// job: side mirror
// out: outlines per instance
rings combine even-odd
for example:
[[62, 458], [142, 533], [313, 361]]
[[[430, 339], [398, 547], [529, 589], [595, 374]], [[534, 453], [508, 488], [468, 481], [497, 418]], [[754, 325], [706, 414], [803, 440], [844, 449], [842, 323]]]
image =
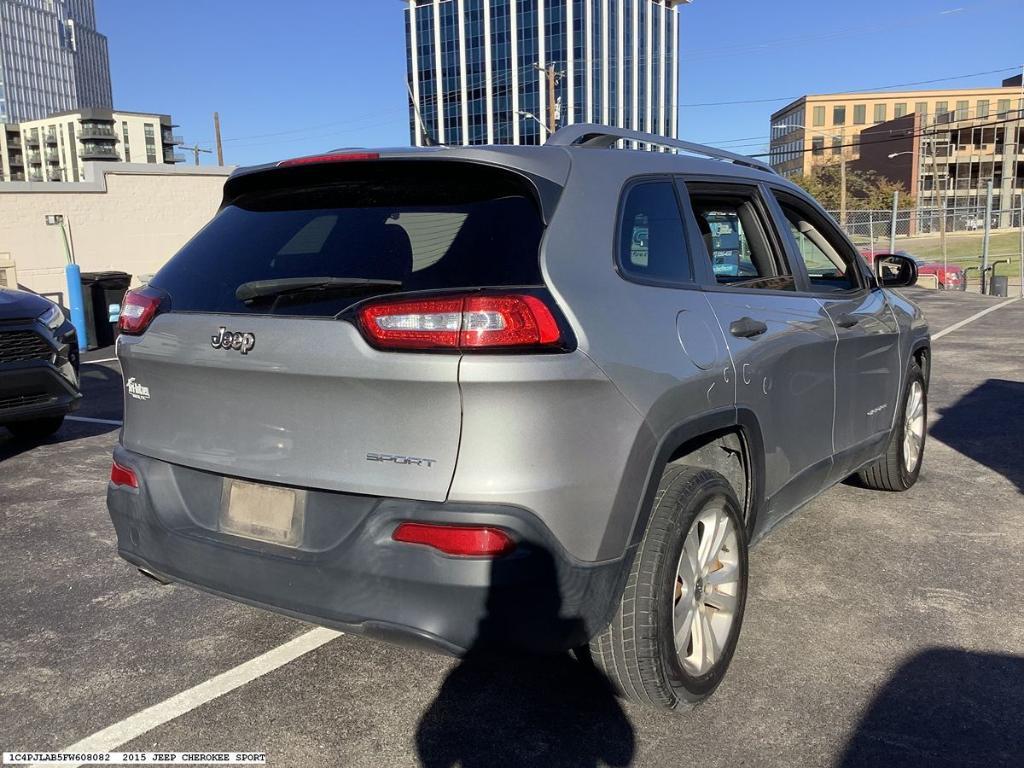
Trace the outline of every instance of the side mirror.
[[917, 263], [911, 257], [895, 254], [877, 254], [874, 260], [874, 265], [879, 284], [887, 288], [897, 288], [913, 286], [918, 280], [918, 270]]

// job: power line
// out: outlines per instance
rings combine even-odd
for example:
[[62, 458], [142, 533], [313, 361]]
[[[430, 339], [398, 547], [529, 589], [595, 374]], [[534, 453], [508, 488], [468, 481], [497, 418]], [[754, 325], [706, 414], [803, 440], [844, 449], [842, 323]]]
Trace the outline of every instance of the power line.
[[[991, 74], [1003, 73], [1011, 71], [1015, 71], [1019, 68], [1015, 66], [986, 71], [928, 80], [902, 83], [891, 85], [852, 89], [824, 94], [837, 96], [842, 95], [882, 91], [891, 89], [959, 80]], [[679, 108], [691, 108], [777, 102], [782, 101], [792, 101], [803, 97], [801, 96], [787, 96], [768, 98], [713, 102], [691, 103], [680, 104]]]

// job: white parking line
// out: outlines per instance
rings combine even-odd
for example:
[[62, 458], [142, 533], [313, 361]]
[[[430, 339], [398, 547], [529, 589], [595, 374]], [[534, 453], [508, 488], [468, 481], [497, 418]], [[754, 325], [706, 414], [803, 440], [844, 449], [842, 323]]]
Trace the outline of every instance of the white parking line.
[[119, 358], [113, 357], [96, 360], [85, 360], [81, 361], [81, 364], [95, 364], [113, 362], [117, 362]]
[[[109, 752], [151, 730], [253, 681], [314, 650], [341, 635], [342, 633], [324, 628], [316, 628], [231, 669], [97, 732], [63, 750], [66, 753], [84, 753]], [[68, 763], [69, 768], [79, 766], [83, 763]]]
[[87, 417], [69, 415], [65, 417], [68, 420], [89, 423], [105, 424], [109, 425], [122, 426], [123, 422], [120, 420], [107, 419]]
[[937, 340], [963, 327], [988, 314], [1008, 305], [1020, 300], [1019, 296], [990, 307], [971, 316], [931, 336], [933, 341]]

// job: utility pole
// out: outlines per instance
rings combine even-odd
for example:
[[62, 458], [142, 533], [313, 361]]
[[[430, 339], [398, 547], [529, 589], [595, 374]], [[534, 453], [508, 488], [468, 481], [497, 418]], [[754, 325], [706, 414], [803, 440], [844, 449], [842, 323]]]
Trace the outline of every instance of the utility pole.
[[547, 78], [548, 114], [548, 127], [549, 135], [553, 134], [557, 129], [556, 94], [556, 86], [558, 78], [554, 65], [549, 63], [546, 70]]
[[220, 127], [219, 113], [215, 111], [213, 114], [216, 140], [218, 166], [224, 166], [221, 134]]
[[197, 167], [200, 165], [199, 154], [200, 152], [212, 154], [212, 150], [206, 149], [201, 149], [197, 142], [193, 147], [185, 148], [189, 151], [193, 152], [194, 156], [194, 163]]
[[937, 200], [940, 210], [940, 246], [942, 257], [944, 271], [947, 267], [946, 224], [946, 213], [944, 189], [940, 186], [938, 168], [938, 121], [936, 116], [933, 123], [932, 146], [932, 152], [934, 179], [933, 181]]
[[840, 131], [840, 138], [841, 160], [840, 167], [841, 179], [840, 202], [840, 214], [842, 226], [845, 230], [847, 215], [847, 159], [845, 143], [845, 128]]
[[992, 213], [993, 199], [993, 182], [991, 179], [987, 182], [986, 199], [986, 208], [984, 226], [984, 231], [982, 253], [982, 259], [981, 280], [982, 294], [986, 294], [986, 283], [989, 261], [990, 239], [990, 229]]

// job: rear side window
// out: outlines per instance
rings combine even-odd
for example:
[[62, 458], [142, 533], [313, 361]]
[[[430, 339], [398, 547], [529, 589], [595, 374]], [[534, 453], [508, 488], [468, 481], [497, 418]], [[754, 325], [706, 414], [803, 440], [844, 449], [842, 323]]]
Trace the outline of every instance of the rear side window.
[[484, 287], [542, 285], [538, 251], [544, 225], [529, 183], [509, 172], [478, 166], [417, 162], [379, 162], [344, 171], [346, 178], [328, 178], [324, 169], [270, 172], [266, 183], [230, 203], [151, 280], [153, 285], [169, 293], [172, 311], [293, 315], [332, 317], [355, 302], [386, 293]]
[[638, 183], [629, 188], [624, 201], [618, 248], [618, 258], [621, 271], [628, 277], [657, 282], [679, 283], [692, 281], [692, 274], [684, 236], [682, 221], [674, 185], [669, 179]]

